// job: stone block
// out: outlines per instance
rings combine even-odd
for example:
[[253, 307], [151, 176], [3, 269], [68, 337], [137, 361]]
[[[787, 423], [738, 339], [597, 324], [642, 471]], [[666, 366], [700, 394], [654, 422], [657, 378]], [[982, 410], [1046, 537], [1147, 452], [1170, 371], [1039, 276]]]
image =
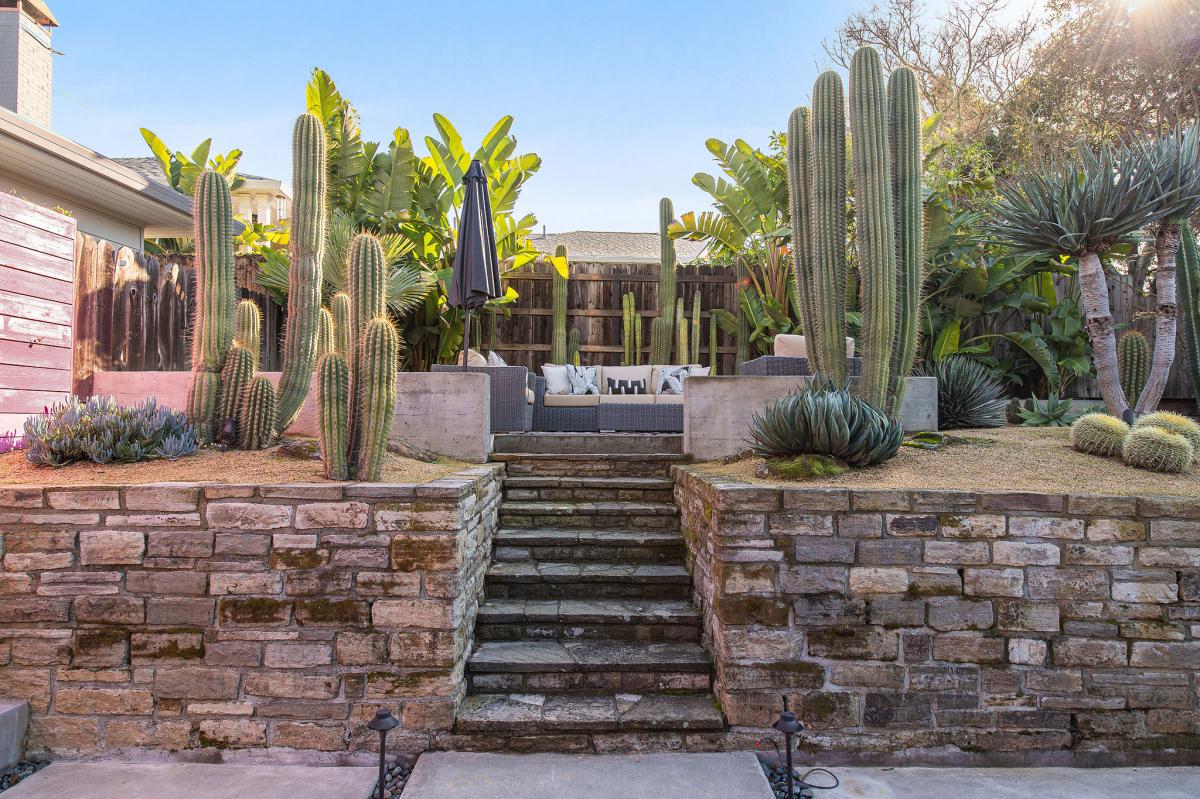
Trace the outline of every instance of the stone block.
[[264, 647], [263, 665], [269, 668], [288, 669], [309, 668], [330, 665], [333, 660], [333, 648], [330, 644], [315, 642], [292, 642], [267, 642]]
[[1096, 545], [1069, 543], [1064, 548], [1065, 563], [1071, 565], [1121, 566], [1133, 564], [1134, 547], [1114, 545]]
[[219, 749], [261, 747], [266, 745], [266, 727], [264, 723], [248, 719], [205, 719], [198, 723], [199, 742], [202, 747], [213, 747]]
[[1047, 494], [1036, 492], [992, 492], [980, 494], [980, 505], [983, 510], [1016, 511], [1025, 511], [1053, 513], [1061, 513], [1065, 506], [1065, 496], [1058, 494]]
[[131, 661], [135, 663], [144, 663], [162, 661], [197, 660], [204, 658], [203, 634], [199, 632], [169, 631], [170, 632], [132, 633], [130, 640], [130, 651]]
[[122, 565], [141, 564], [146, 551], [144, 533], [133, 531], [102, 530], [104, 531], [82, 531], [79, 536], [80, 562], [82, 566], [105, 565]]
[[228, 530], [268, 530], [291, 526], [293, 510], [291, 506], [235, 502], [215, 502], [207, 504], [205, 516], [209, 528]]
[[0, 700], [0, 770], [6, 770], [16, 765], [24, 757], [27, 728], [30, 714], [29, 704], [25, 699], [19, 700]]
[[855, 542], [851, 540], [831, 539], [824, 539], [808, 537], [797, 538], [793, 549], [796, 561], [803, 564], [823, 564], [827, 563], [844, 564], [854, 563], [855, 557]]
[[[783, 512], [770, 514], [767, 520], [768, 528], [771, 535], [784, 536], [822, 537], [833, 535], [833, 517], [828, 515], [799, 512]], [[804, 542], [797, 541], [797, 548]]]
[[998, 600], [996, 604], [997, 617], [996, 626], [998, 630], [1005, 632], [1059, 632], [1061, 624], [1061, 614], [1059, 606], [1053, 603], [1014, 600]]
[[990, 548], [987, 542], [930, 541], [925, 542], [924, 559], [926, 563], [945, 565], [987, 565], [991, 559]]
[[927, 694], [911, 693], [867, 693], [864, 698], [863, 723], [864, 727], [903, 727], [926, 728], [933, 724], [932, 707], [932, 697]]
[[[740, 596], [719, 596], [714, 601], [715, 614], [724, 624], [735, 625], [750, 625], [755, 624], [771, 627], [785, 626], [788, 621], [788, 604], [780, 599], [772, 597]], [[377, 601], [375, 608], [379, 606]]]
[[1112, 543], [1142, 541], [1146, 539], [1146, 523], [1140, 520], [1125, 518], [1101, 518], [1087, 520], [1085, 530], [1087, 539], [1095, 542]]
[[163, 512], [192, 511], [197, 510], [200, 491], [197, 485], [164, 483], [138, 486], [130, 486], [125, 489], [125, 507], [129, 510], [159, 511]]
[[994, 624], [994, 615], [991, 602], [969, 600], [950, 597], [938, 597], [928, 600], [928, 623], [931, 628], [941, 631], [970, 630], [986, 630]]
[[1072, 518], [1033, 516], [1010, 516], [1008, 524], [1009, 536], [1017, 538], [1084, 539], [1085, 520]]
[[958, 569], [942, 566], [913, 567], [909, 572], [910, 584], [908, 590], [909, 594], [922, 597], [954, 595], [962, 594], [963, 589], [962, 578]]
[[973, 633], [948, 633], [935, 636], [933, 646], [933, 656], [935, 660], [958, 663], [988, 664], [1004, 662], [1006, 654], [1005, 639], [988, 637]]
[[154, 708], [154, 697], [150, 691], [135, 689], [64, 688], [57, 689], [54, 698], [54, 709], [59, 713], [75, 715], [150, 715]]
[[1189, 641], [1185, 642], [1133, 642], [1130, 665], [1137, 668], [1177, 669], [1200, 670], [1200, 641]]
[[1005, 516], [996, 514], [957, 514], [945, 513], [938, 517], [942, 536], [946, 538], [959, 539], [993, 539], [1005, 537], [1007, 524]]
[[202, 596], [207, 590], [207, 577], [206, 573], [187, 571], [131, 571], [125, 572], [126, 592], [133, 594], [149, 594], [171, 596]]
[[231, 594], [277, 594], [282, 592], [283, 578], [281, 574], [269, 572], [247, 573], [213, 572], [209, 574], [209, 593], [214, 595]]
[[363, 502], [349, 501], [345, 502], [312, 503], [299, 505], [295, 511], [295, 521], [294, 525], [296, 529], [335, 529], [339, 528], [360, 529], [366, 528], [369, 518], [370, 506]]
[[966, 568], [963, 573], [963, 589], [965, 594], [973, 596], [1004, 597], [1022, 597], [1024, 593], [1024, 571], [1016, 568]]
[[1093, 568], [1060, 567], [1056, 568], [1034, 567], [1027, 570], [1027, 585], [1029, 597], [1033, 599], [1090, 600], [1104, 600], [1109, 598], [1110, 590], [1108, 573], [1103, 569]]
[[907, 569], [890, 567], [852, 567], [849, 572], [849, 589], [852, 594], [889, 593], [905, 593], [909, 587], [909, 574]]
[[1141, 564], [1150, 567], [1161, 567], [1191, 569], [1200, 569], [1200, 547], [1140, 547], [1138, 554], [1138, 559]]
[[895, 632], [868, 628], [832, 627], [809, 630], [808, 635], [808, 652], [809, 656], [845, 660], [877, 660], [882, 661], [895, 660], [898, 653], [898, 637]]
[[226, 700], [238, 698], [239, 672], [233, 669], [184, 666], [171, 666], [156, 669], [154, 676], [154, 693], [158, 698], [197, 700]]
[[993, 562], [1000, 565], [1019, 566], [1048, 566], [1060, 564], [1061, 559], [1061, 551], [1058, 545], [1051, 543], [1018, 542], [1010, 541], [996, 541], [993, 545]]
[[922, 542], [917, 540], [880, 539], [882, 540], [863, 540], [858, 542], [856, 562], [860, 565], [917, 565], [921, 563], [922, 557]]
[[1063, 637], [1052, 641], [1053, 663], [1058, 666], [1075, 666], [1109, 668], [1126, 666], [1129, 662], [1127, 646], [1124, 642], [1084, 638]]
[[453, 629], [454, 624], [452, 607], [445, 602], [398, 599], [376, 600], [372, 607], [372, 622], [375, 627], [396, 628]]
[[870, 600], [868, 607], [868, 617], [869, 623], [886, 627], [918, 627], [923, 625], [925, 620], [925, 601], [921, 599], [908, 599], [889, 595], [875, 597]]
[[394, 665], [409, 668], [448, 668], [454, 664], [456, 647], [454, 634], [450, 632], [422, 630], [391, 633], [388, 651], [388, 661]]
[[1048, 645], [1046, 641], [1036, 639], [1014, 638], [1008, 640], [1008, 658], [1011, 663], [1022, 665], [1032, 665], [1039, 666], [1045, 664], [1048, 652]]
[[837, 523], [838, 535], [844, 538], [878, 538], [882, 536], [883, 518], [880, 514], [864, 513], [843, 513], [837, 517]]
[[102, 510], [117, 509], [121, 506], [119, 492], [115, 489], [70, 489], [66, 490], [46, 490], [46, 502], [49, 508], [64, 510]]
[[938, 531], [938, 516], [926, 514], [915, 515], [911, 514], [888, 514], [887, 519], [887, 531], [889, 536], [898, 538], [907, 537], [934, 537]]
[[1174, 582], [1113, 582], [1112, 587], [1112, 598], [1117, 601], [1124, 602], [1162, 604], [1168, 604], [1177, 601], [1179, 588], [1178, 584]]
[[264, 626], [272, 626], [286, 624], [290, 619], [293, 605], [290, 601], [274, 598], [240, 598], [226, 597], [219, 600], [219, 615], [222, 623]]
[[[779, 575], [779, 591], [789, 594], [808, 594], [845, 593], [849, 571], [845, 566], [804, 566], [782, 566]], [[769, 591], [773, 586], [761, 590]]]
[[145, 599], [125, 596], [83, 596], [75, 599], [73, 603], [76, 620], [81, 623], [118, 624], [142, 624], [145, 620]]
[[243, 689], [246, 696], [259, 696], [295, 699], [333, 699], [337, 694], [340, 682], [337, 676], [306, 676], [298, 674], [272, 673], [252, 673], [245, 676]]
[[458, 567], [460, 560], [457, 543], [454, 537], [443, 535], [424, 536], [398, 535], [392, 538], [390, 550], [391, 568], [401, 572], [450, 570]]
[[151, 557], [209, 558], [214, 554], [214, 533], [206, 530], [173, 530], [169, 531], [150, 531], [147, 552]]

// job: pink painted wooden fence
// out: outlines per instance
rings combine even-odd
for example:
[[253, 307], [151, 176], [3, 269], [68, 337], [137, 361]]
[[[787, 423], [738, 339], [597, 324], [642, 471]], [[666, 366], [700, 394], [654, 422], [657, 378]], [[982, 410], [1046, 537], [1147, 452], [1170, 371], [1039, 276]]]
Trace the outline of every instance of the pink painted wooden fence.
[[74, 313], [74, 257], [77, 223], [67, 216], [9, 195], [0, 194], [0, 432], [20, 429], [25, 418], [72, 392], [72, 325]]

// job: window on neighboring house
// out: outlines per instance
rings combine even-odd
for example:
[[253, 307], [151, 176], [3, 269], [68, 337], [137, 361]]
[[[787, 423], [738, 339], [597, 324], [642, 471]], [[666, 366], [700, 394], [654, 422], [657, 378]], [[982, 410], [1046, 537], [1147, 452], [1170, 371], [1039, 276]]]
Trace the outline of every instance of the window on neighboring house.
[[258, 214], [256, 213], [252, 213], [251, 216], [251, 222], [255, 224], [259, 222]]

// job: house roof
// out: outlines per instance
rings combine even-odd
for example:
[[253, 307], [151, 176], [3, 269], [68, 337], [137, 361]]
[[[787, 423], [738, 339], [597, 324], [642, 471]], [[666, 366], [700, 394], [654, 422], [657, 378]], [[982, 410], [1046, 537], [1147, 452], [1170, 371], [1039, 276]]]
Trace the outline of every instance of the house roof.
[[[118, 157], [111, 160], [123, 165], [148, 179], [164, 185], [169, 185], [166, 175], [158, 159], [153, 157]], [[237, 175], [245, 180], [256, 181], [269, 181], [274, 179], [267, 178], [238, 171]]]
[[[549, 233], [532, 236], [531, 244], [542, 253], [553, 254], [558, 245], [566, 245], [571, 260], [599, 262], [658, 263], [660, 259], [660, 241], [658, 233], [645, 232], [598, 231], [571, 231], [562, 233]], [[679, 239], [674, 241], [678, 263], [688, 263], [701, 258], [706, 248], [704, 243]]]
[[79, 144], [20, 117], [5, 109], [0, 109], [0, 171], [13, 176], [20, 181], [113, 217], [144, 228], [147, 236], [170, 236], [189, 235], [192, 228], [192, 203], [191, 199]]
[[57, 27], [59, 23], [56, 19], [46, 3], [41, 0], [24, 0], [24, 10], [30, 16], [39, 24], [53, 27]]

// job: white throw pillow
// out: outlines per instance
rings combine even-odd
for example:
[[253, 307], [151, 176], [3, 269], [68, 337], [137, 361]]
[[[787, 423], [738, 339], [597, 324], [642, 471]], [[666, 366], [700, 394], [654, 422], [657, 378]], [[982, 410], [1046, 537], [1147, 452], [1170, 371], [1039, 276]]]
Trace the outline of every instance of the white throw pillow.
[[691, 365], [688, 368], [688, 376], [710, 376], [710, 367], [707, 366]]
[[563, 365], [544, 364], [541, 368], [546, 382], [546, 393], [567, 395], [571, 393], [571, 387], [567, 375], [567, 368]]
[[508, 365], [501, 356], [500, 356], [494, 351], [490, 351], [487, 356], [487, 362], [489, 366], [498, 367], [504, 367]]

